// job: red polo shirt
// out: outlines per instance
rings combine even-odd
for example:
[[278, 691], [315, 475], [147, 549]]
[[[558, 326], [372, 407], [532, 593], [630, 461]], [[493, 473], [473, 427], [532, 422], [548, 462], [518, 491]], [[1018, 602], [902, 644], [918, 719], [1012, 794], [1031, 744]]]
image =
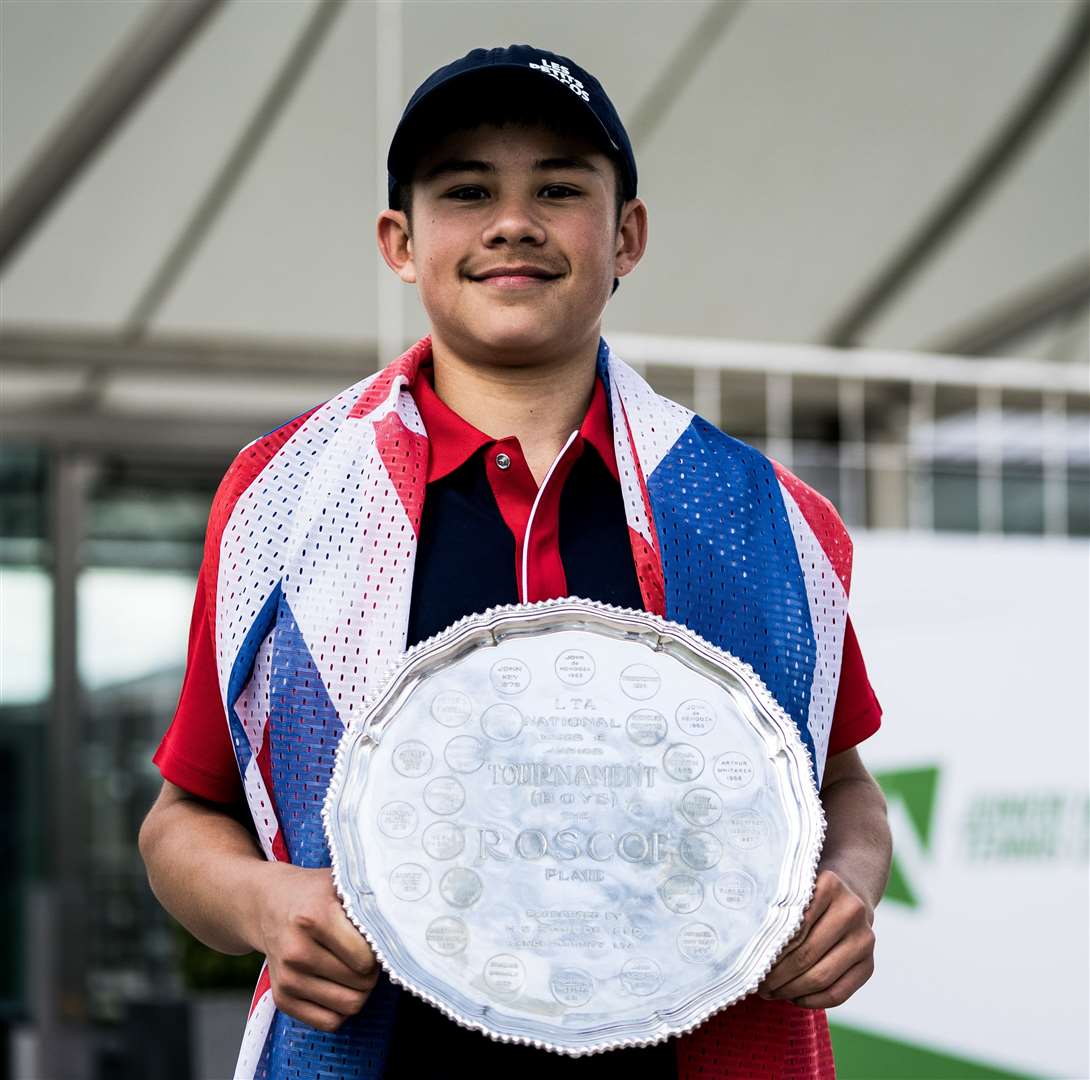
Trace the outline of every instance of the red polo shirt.
[[[493, 439], [457, 415], [435, 394], [428, 365], [412, 389], [429, 437], [430, 459], [410, 621], [409, 645], [438, 632], [466, 613], [500, 603], [541, 600], [573, 594], [634, 607], [642, 606], [627, 537], [604, 386], [598, 378], [585, 417], [540, 488], [535, 483], [516, 437]], [[202, 566], [192, 616], [186, 672], [176, 714], [153, 759], [165, 778], [193, 794], [219, 803], [241, 800], [241, 784], [221, 701]], [[849, 617], [844, 643], [842, 668], [829, 745], [830, 757], [857, 744], [878, 729], [881, 715]], [[440, 544], [438, 532], [464, 522], [465, 533]]]
[[[595, 380], [592, 399], [580, 427], [571, 437], [538, 488], [516, 437], [493, 439], [465, 421], [439, 398], [432, 385], [433, 370], [428, 366], [414, 387], [414, 396], [432, 447], [427, 478], [430, 486], [464, 465], [479, 449], [486, 448], [483, 458], [488, 483], [504, 522], [516, 543], [516, 580], [519, 601], [532, 602], [570, 595], [559, 545], [560, 497], [573, 467], [590, 445], [617, 484], [619, 480], [604, 389], [600, 379]], [[527, 528], [533, 518], [527, 546]]]

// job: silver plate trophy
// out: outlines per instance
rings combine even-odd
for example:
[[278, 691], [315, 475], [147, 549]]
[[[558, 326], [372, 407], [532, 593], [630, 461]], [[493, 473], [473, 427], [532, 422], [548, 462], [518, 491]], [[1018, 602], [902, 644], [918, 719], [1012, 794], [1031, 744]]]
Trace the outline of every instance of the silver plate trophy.
[[337, 889], [350, 916], [392, 978], [461, 1024], [493, 1037], [575, 1056], [659, 1041], [687, 1031], [754, 989], [798, 927], [812, 891], [825, 824], [808, 754], [789, 718], [750, 667], [683, 627], [654, 616], [583, 600], [567, 599], [493, 609], [465, 619], [406, 653], [343, 736], [323, 811]]

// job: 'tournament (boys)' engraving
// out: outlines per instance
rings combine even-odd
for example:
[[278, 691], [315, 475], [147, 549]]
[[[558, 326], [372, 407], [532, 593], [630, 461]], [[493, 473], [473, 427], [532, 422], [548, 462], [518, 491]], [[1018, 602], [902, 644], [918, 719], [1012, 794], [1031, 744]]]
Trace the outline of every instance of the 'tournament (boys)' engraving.
[[542, 787], [551, 786], [596, 787], [617, 788], [622, 787], [653, 788], [655, 783], [656, 767], [647, 765], [571, 765], [529, 761], [501, 763], [488, 762], [493, 785]]

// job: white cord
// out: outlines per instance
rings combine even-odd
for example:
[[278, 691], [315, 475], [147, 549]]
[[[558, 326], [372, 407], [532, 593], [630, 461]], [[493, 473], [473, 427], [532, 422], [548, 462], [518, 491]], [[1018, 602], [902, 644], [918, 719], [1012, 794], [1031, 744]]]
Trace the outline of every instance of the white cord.
[[528, 557], [530, 536], [535, 516], [544, 491], [555, 469], [571, 445], [578, 435], [578, 429], [571, 433], [561, 450], [547, 471], [539, 488], [531, 509], [524, 535], [522, 557], [522, 594], [523, 602], [528, 602]]

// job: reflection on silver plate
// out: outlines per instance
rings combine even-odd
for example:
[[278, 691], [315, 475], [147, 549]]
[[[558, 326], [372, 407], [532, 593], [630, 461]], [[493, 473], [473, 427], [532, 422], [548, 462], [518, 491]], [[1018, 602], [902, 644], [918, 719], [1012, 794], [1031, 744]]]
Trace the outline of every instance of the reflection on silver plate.
[[654, 1042], [685, 1032], [754, 989], [797, 928], [811, 893], [825, 824], [807, 753], [793, 724], [750, 668], [687, 629], [645, 613], [568, 599], [494, 609], [464, 620], [406, 653], [342, 739], [323, 812], [338, 893], [392, 978], [463, 1024], [498, 1039], [576, 1055]]

